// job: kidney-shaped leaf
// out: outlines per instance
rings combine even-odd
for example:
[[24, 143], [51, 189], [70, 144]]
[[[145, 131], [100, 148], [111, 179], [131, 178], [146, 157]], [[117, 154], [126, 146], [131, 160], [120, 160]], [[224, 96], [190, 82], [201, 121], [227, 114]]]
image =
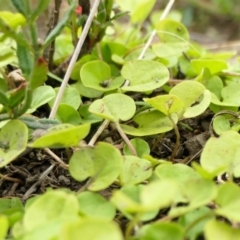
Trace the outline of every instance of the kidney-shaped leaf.
[[202, 167], [208, 171], [213, 172], [222, 169], [222, 173], [227, 171], [228, 172], [233, 173], [235, 177], [240, 177], [240, 136], [237, 132], [233, 131], [227, 131], [223, 132], [219, 138], [215, 138], [213, 137], [208, 140], [203, 150], [200, 161]]
[[193, 81], [187, 80], [186, 80], [177, 85], [171, 89], [170, 94], [173, 94], [177, 96], [183, 101], [185, 109], [186, 109], [183, 115], [184, 118], [191, 118], [199, 115], [205, 111], [209, 105], [211, 101], [211, 95], [210, 91], [205, 88], [201, 83]]
[[96, 191], [101, 190], [106, 188], [114, 182], [120, 173], [122, 164], [122, 157], [118, 149], [110, 144], [102, 142], [99, 142], [94, 148], [90, 147], [85, 147], [80, 149], [74, 153], [70, 160], [69, 167], [70, 174], [78, 181], [83, 181], [90, 177], [92, 178], [88, 186], [88, 190]]
[[64, 148], [69, 147], [78, 146], [80, 141], [81, 140], [87, 136], [90, 130], [90, 124], [84, 124], [79, 126], [75, 126], [68, 124], [60, 124], [58, 125], [53, 127], [49, 129], [48, 130], [46, 134], [37, 139], [32, 143], [31, 143], [27, 146], [34, 148], [43, 148], [47, 147], [52, 148]]
[[183, 240], [184, 238], [184, 229], [178, 224], [173, 222], [167, 223], [169, 222], [155, 222], [155, 223], [147, 225], [144, 226], [140, 231], [140, 235], [142, 235], [141, 240], [158, 240], [162, 239], [167, 240]]
[[[125, 133], [126, 133], [133, 136], [144, 136], [157, 134], [162, 133], [169, 131], [173, 129], [173, 126], [171, 121], [168, 116], [162, 113], [157, 110], [150, 110], [152, 111], [143, 112], [137, 115], [133, 118], [134, 121], [137, 125], [137, 127], [129, 126], [130, 125], [121, 124], [121, 127]], [[174, 119], [176, 120], [175, 122], [178, 120]]]
[[191, 64], [194, 70], [197, 74], [200, 74], [204, 68], [208, 68], [210, 71], [212, 75], [221, 72], [223, 70], [228, 68], [227, 63], [225, 60], [217, 59], [211, 59], [202, 58], [198, 59], [193, 59], [191, 62]]
[[219, 207], [214, 211], [218, 214], [229, 219], [231, 221], [235, 221], [239, 222], [240, 220], [240, 201], [239, 203], [240, 195], [240, 190], [238, 186], [233, 183], [228, 182], [224, 184], [219, 187], [218, 194], [216, 199], [216, 203]]
[[48, 192], [41, 196], [36, 200], [28, 207], [24, 216], [23, 223], [25, 230], [30, 231], [36, 228], [40, 227], [44, 224], [50, 223], [56, 220], [64, 219], [68, 220], [72, 217], [78, 218], [79, 204], [76, 197], [72, 194], [62, 191], [58, 190], [56, 191], [52, 191]]
[[26, 112], [29, 113], [31, 113], [35, 111], [36, 111], [37, 108], [47, 103], [54, 98], [56, 94], [53, 88], [49, 86], [40, 86], [33, 91], [33, 95], [30, 109]]
[[106, 96], [93, 102], [89, 107], [89, 111], [102, 118], [109, 119], [107, 120], [113, 121], [117, 121], [121, 120], [124, 121], [128, 120], [133, 117], [135, 113], [136, 107], [133, 99], [130, 97], [126, 95], [118, 93], [114, 93]]
[[204, 232], [204, 236], [206, 237], [206, 240], [214, 240], [218, 239], [225, 240], [239, 240], [240, 238], [240, 230], [233, 227], [232, 227], [224, 222], [215, 220], [211, 220], [213, 221], [210, 221], [206, 224]]
[[119, 178], [121, 186], [122, 185], [132, 185], [140, 183], [149, 178], [152, 174], [152, 164], [147, 160], [139, 158], [135, 156], [129, 156], [124, 156], [124, 160], [122, 169]]
[[26, 148], [27, 147], [28, 135], [28, 129], [26, 125], [22, 122], [18, 120], [13, 120], [9, 122], [1, 129], [0, 134], [0, 168], [7, 165], [23, 152]]
[[112, 78], [111, 74], [111, 70], [110, 66], [106, 63], [102, 61], [98, 60], [95, 60], [84, 64], [80, 71], [81, 80], [84, 86], [90, 88], [100, 91], [104, 92], [116, 89], [120, 87], [124, 82], [124, 79], [121, 77], [116, 78]]
[[162, 95], [154, 97], [149, 99], [145, 98], [144, 101], [150, 104], [151, 106], [160, 111], [166, 115], [169, 115], [173, 113], [177, 113], [183, 111], [184, 107], [183, 101], [178, 97], [174, 95], [169, 94], [167, 95]]
[[112, 220], [116, 214], [116, 210], [112, 203], [108, 201], [102, 196], [98, 193], [91, 192], [87, 191], [85, 191], [76, 196], [80, 205], [80, 213], [86, 216], [93, 217], [104, 218], [102, 219]]
[[129, 86], [124, 86], [121, 88], [123, 91], [127, 91], [144, 92], [153, 90], [160, 87], [166, 83], [168, 81], [169, 77], [169, 72], [167, 68], [162, 64], [158, 62], [154, 61], [146, 60], [134, 60], [126, 63], [123, 67], [121, 71], [121, 75], [130, 82]]
[[123, 237], [121, 231], [118, 227], [114, 222], [109, 222], [108, 220], [98, 219], [90, 218], [92, 219], [87, 219], [70, 223], [65, 225], [62, 229], [61, 236], [58, 240], [77, 240], [81, 239], [92, 240], [104, 240], [108, 239], [115, 240], [123, 240]]
[[189, 41], [189, 34], [187, 30], [184, 25], [183, 26], [180, 22], [170, 19], [166, 19], [161, 21], [156, 25], [156, 30], [159, 37], [160, 37], [161, 41], [166, 43], [166, 42], [170, 43], [183, 42]]

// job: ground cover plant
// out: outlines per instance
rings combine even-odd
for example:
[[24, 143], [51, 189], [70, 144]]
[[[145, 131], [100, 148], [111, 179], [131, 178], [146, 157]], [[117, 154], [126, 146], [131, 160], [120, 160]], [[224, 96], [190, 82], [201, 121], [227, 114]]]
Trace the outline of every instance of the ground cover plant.
[[234, 51], [214, 53], [191, 41], [188, 30], [181, 22], [181, 12], [171, 11], [174, 1], [170, 0], [165, 8], [160, 10], [155, 8], [156, 0], [134, 1], [122, 0], [82, 1], [68, 0], [66, 10], [60, 15], [61, 1], [55, 0], [53, 13], [49, 15], [47, 35], [41, 40], [37, 20], [50, 9], [50, 0], [37, 1], [33, 5], [31, 0], [10, 0], [13, 11], [0, 11], [0, 228], [0, 239], [25, 240], [51, 239], [122, 240], [217, 240], [240, 239], [240, 190], [239, 186], [240, 168], [240, 134], [239, 108], [240, 102], [240, 60]]

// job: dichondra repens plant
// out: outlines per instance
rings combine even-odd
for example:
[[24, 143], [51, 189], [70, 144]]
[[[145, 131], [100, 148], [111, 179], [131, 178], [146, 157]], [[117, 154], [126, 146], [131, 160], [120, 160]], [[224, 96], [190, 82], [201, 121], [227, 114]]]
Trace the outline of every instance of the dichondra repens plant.
[[[7, 174], [8, 167], [15, 164], [21, 156], [28, 158], [28, 152], [40, 149], [47, 152], [57, 161], [39, 177], [39, 181], [55, 167], [66, 169], [73, 179], [83, 184], [76, 192], [68, 188], [51, 189], [32, 197], [32, 191], [36, 191], [35, 185], [21, 196], [1, 196], [0, 201], [0, 239], [32, 240], [43, 239], [75, 240], [79, 239], [144, 240], [193, 240], [240, 239], [240, 190], [236, 179], [240, 177], [239, 163], [240, 143], [238, 109], [240, 105], [239, 61], [229, 61], [235, 53], [212, 53], [190, 40], [188, 31], [181, 22], [181, 13], [169, 10], [174, 2], [170, 0], [163, 12], [154, 8], [156, 0], [134, 1], [116, 0], [86, 1], [67, 0], [67, 9], [60, 15], [61, 1], [55, 0], [53, 12], [48, 19], [48, 30], [44, 39], [39, 39], [38, 17], [50, 10], [50, 1], [10, 0], [10, 4], [14, 11], [0, 11], [0, 187], [13, 180], [22, 185], [24, 179], [19, 181]], [[207, 131], [208, 138], [201, 150], [200, 160], [197, 155], [180, 158], [178, 153], [183, 141], [182, 130], [191, 132], [190, 120], [201, 118], [205, 114], [211, 117]], [[173, 137], [168, 156], [163, 157], [154, 151], [170, 133]], [[67, 157], [62, 160], [56, 149], [61, 149]]]

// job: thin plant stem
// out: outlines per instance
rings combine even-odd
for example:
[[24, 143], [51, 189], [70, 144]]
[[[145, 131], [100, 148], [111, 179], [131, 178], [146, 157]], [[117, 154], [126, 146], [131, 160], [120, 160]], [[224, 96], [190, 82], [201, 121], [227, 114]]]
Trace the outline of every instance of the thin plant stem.
[[44, 148], [44, 151], [47, 153], [59, 163], [63, 168], [68, 169], [68, 165], [61, 160], [57, 155], [48, 148]]
[[114, 122], [119, 133], [125, 142], [126, 143], [133, 154], [133, 155], [137, 156], [137, 154], [136, 150], [131, 142], [127, 136], [123, 131], [118, 121]]
[[4, 179], [5, 180], [17, 183], [21, 183], [22, 181], [19, 179], [10, 177], [6, 175], [0, 174], [0, 178]]
[[[139, 60], [143, 58], [147, 50], [150, 46], [157, 32], [156, 30], [153, 30], [150, 36], [141, 53], [138, 58]], [[166, 17], [171, 9], [175, 1], [176, 0], [170, 0], [167, 5], [165, 9], [164, 10], [164, 11], [159, 20], [161, 21], [166, 18]]]
[[95, 0], [95, 1], [92, 8], [90, 13], [79, 40], [72, 57], [65, 75], [59, 90], [58, 94], [56, 98], [52, 109], [49, 118], [51, 119], [55, 118], [56, 113], [59, 105], [62, 98], [68, 82], [75, 63], [78, 58], [78, 57], [88, 33], [95, 14], [97, 11], [100, 1], [101, 0]]
[[94, 145], [98, 138], [104, 130], [109, 125], [110, 121], [106, 119], [98, 129], [97, 131], [91, 139], [89, 143], [88, 142], [88, 146], [94, 146]]
[[173, 150], [171, 156], [170, 160], [173, 162], [176, 155], [179, 147], [180, 145], [180, 135], [179, 130], [177, 125], [171, 117], [170, 115], [169, 118], [173, 126], [176, 136], [176, 142]]
[[134, 219], [131, 221], [129, 223], [126, 229], [125, 235], [125, 239], [128, 240], [132, 239], [131, 238], [131, 235], [135, 225], [139, 222], [140, 214], [139, 214], [137, 215], [136, 215]]

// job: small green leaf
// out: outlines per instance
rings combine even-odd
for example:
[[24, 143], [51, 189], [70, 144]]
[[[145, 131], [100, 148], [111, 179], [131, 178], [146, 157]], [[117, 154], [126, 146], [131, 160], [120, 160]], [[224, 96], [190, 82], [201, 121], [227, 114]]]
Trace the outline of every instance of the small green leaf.
[[201, 155], [200, 162], [202, 167], [208, 171], [213, 172], [217, 170], [222, 169], [221, 173], [228, 171], [231, 175], [232, 174], [236, 177], [240, 177], [240, 141], [240, 137], [238, 133], [234, 131], [226, 131], [221, 134], [219, 138], [211, 137], [207, 142], [205, 146]]
[[149, 15], [156, 1], [157, 0], [147, 0], [143, 1], [133, 0], [130, 1], [126, 0], [117, 0], [117, 2], [121, 7], [122, 10], [131, 12], [131, 22], [135, 24], [142, 23]]
[[67, 104], [63, 104], [63, 103], [59, 105], [56, 115], [56, 119], [63, 123], [67, 123], [71, 124], [76, 125], [80, 124], [81, 120], [80, 116], [77, 110], [76, 110], [71, 106]]
[[[65, 90], [63, 96], [61, 100], [61, 103], [67, 104], [71, 106], [75, 109], [77, 110], [79, 107], [81, 103], [81, 99], [79, 94], [77, 90], [75, 88], [68, 86]], [[49, 102], [49, 105], [52, 107], [54, 103], [55, 99], [55, 98]], [[55, 88], [56, 95], [59, 91], [59, 88]]]
[[[130, 140], [130, 141], [134, 147], [137, 153], [138, 157], [143, 157], [145, 155], [149, 155], [150, 153], [150, 148], [147, 142], [140, 138], [134, 138]], [[126, 155], [132, 155], [132, 153], [127, 144], [125, 144], [123, 149], [123, 153]]]
[[[27, 209], [23, 219], [23, 226], [25, 231], [31, 233], [38, 232], [43, 239], [50, 239], [60, 231], [62, 223], [70, 221], [79, 219], [78, 213], [79, 211], [79, 204], [76, 197], [68, 192], [65, 192], [61, 190], [57, 190], [55, 191], [49, 191], [42, 195], [33, 202]], [[48, 226], [52, 226], [52, 228], [46, 227]], [[45, 237], [47, 233], [48, 237]], [[31, 239], [36, 239], [35, 237]]]
[[81, 81], [80, 81], [76, 83], [71, 85], [73, 87], [78, 91], [81, 96], [89, 98], [98, 98], [104, 94], [102, 93], [104, 92], [100, 91], [90, 88], [84, 86]]
[[74, 126], [69, 124], [61, 124], [54, 127], [48, 129], [47, 133], [28, 145], [29, 147], [36, 148], [43, 148], [47, 147], [52, 148], [64, 148], [69, 147], [78, 146], [80, 141], [87, 136], [90, 130], [90, 124], [86, 124], [78, 126]]
[[194, 70], [199, 75], [204, 68], [208, 68], [210, 71], [210, 72], [212, 75], [220, 72], [223, 70], [228, 68], [226, 61], [218, 59], [213, 59], [202, 58], [198, 59], [195, 59], [191, 60], [191, 64]]
[[2, 104], [4, 106], [9, 106], [9, 100], [6, 94], [0, 89], [0, 104]]
[[134, 113], [135, 115], [136, 108], [134, 100], [130, 97], [126, 95], [119, 93], [115, 93], [106, 96], [101, 99], [96, 100], [90, 105], [89, 110], [91, 112], [102, 118], [109, 119], [107, 120], [114, 121], [120, 121], [118, 120], [126, 121], [133, 117]]
[[100, 91], [104, 92], [113, 90], [118, 88], [124, 83], [124, 79], [122, 77], [112, 78], [111, 73], [111, 69], [109, 65], [99, 60], [95, 60], [97, 61], [92, 61], [87, 63], [83, 65], [80, 71], [81, 80], [84, 86], [90, 88]]
[[121, 88], [123, 91], [127, 91], [144, 92], [150, 91], [160, 87], [166, 83], [168, 81], [169, 77], [169, 72], [167, 68], [162, 64], [158, 62], [154, 61], [144, 60], [134, 60], [126, 63], [123, 67], [121, 71], [121, 75], [130, 82], [129, 86], [124, 86]]
[[175, 43], [184, 42], [184, 43], [189, 41], [189, 34], [187, 30], [184, 25], [183, 26], [180, 22], [170, 19], [167, 19], [163, 20], [158, 23], [155, 28], [159, 37], [160, 37], [161, 42], [168, 43]]
[[165, 179], [160, 181], [157, 181], [157, 180], [149, 184], [144, 188], [143, 189], [140, 194], [140, 201], [144, 209], [151, 211], [168, 207], [172, 204], [178, 192], [177, 186], [174, 181], [173, 181]]
[[168, 116], [169, 116], [173, 113], [177, 113], [183, 111], [184, 107], [184, 104], [182, 100], [178, 97], [174, 95], [169, 94], [167, 95], [162, 95], [147, 99], [148, 98], [144, 98], [145, 103], [146, 102], [156, 109]]
[[169, 164], [164, 164], [157, 166], [157, 168], [155, 169], [155, 173], [158, 178], [161, 179], [169, 179], [177, 181], [178, 185], [184, 188], [187, 183], [192, 180], [197, 180], [201, 179], [201, 176], [190, 167], [186, 165], [182, 164], [173, 164], [175, 165]]
[[226, 116], [222, 115], [215, 117], [213, 121], [213, 126], [215, 133], [217, 133], [219, 136], [222, 132], [227, 131], [231, 129], [231, 125], [229, 120]]
[[40, 86], [44, 85], [43, 84], [47, 79], [48, 68], [48, 64], [46, 60], [44, 58], [40, 57], [37, 61], [34, 67], [33, 71], [31, 75], [30, 84], [31, 89], [33, 90]]
[[152, 47], [152, 48], [154, 52], [157, 56], [157, 57], [161, 58], [165, 58], [174, 57], [172, 56], [178, 57], [182, 55], [182, 53], [187, 51], [188, 49], [188, 43], [184, 42], [178, 42], [168, 43], [160, 42], [162, 43], [154, 44]]
[[[170, 94], [176, 95], [177, 96], [182, 100], [184, 104], [184, 108], [186, 109], [183, 115], [184, 118], [191, 118], [199, 115], [205, 111], [208, 107], [211, 101], [211, 94], [201, 83], [193, 81], [187, 80], [186, 80], [177, 85], [171, 89]], [[196, 104], [193, 106], [191, 105]]]
[[27, 146], [28, 136], [28, 130], [26, 125], [20, 121], [18, 120], [13, 120], [9, 122], [1, 129], [0, 136], [0, 168], [5, 166], [14, 160], [25, 150]]
[[1, 225], [0, 232], [0, 239], [2, 240], [6, 239], [8, 231], [8, 228], [9, 226], [7, 217], [3, 216], [5, 215], [0, 215], [0, 227]]
[[140, 230], [141, 240], [158, 240], [162, 239], [167, 240], [184, 240], [184, 228], [180, 225], [176, 223], [172, 222], [154, 222], [156, 223], [146, 225]]
[[[173, 127], [172, 123], [169, 118], [164, 114], [160, 112], [157, 110], [152, 110], [144, 112], [143, 112], [134, 116], [133, 120], [137, 125], [137, 127], [133, 127], [128, 125], [122, 124], [121, 123], [121, 127], [125, 133], [126, 133], [133, 136], [145, 136], [157, 134], [167, 132], [173, 129]], [[177, 119], [175, 119], [176, 123]]]
[[53, 88], [49, 86], [45, 85], [46, 86], [41, 86], [35, 89], [33, 92], [32, 100], [30, 109], [26, 112], [28, 113], [31, 113], [35, 111], [41, 106], [47, 103], [54, 98], [56, 94]]
[[101, 219], [97, 219], [91, 218], [93, 219], [87, 219], [66, 224], [64, 226], [60, 235], [59, 240], [78, 240], [83, 238], [87, 240], [87, 239], [92, 240], [104, 240], [108, 239], [115, 240], [123, 240], [123, 237], [121, 231], [118, 227], [116, 223]]
[[13, 13], [6, 11], [1, 11], [0, 14], [0, 19], [4, 21], [9, 27], [9, 28], [13, 29], [17, 29], [17, 27], [22, 26], [24, 26], [26, 24], [26, 20], [22, 14], [18, 13]]
[[[215, 219], [215, 215], [213, 211], [209, 208], [205, 206], [204, 206], [187, 213], [180, 217], [178, 221], [181, 226], [188, 229], [185, 234], [185, 238], [188, 239], [194, 240], [199, 238], [202, 235], [204, 228], [208, 222]], [[192, 223], [196, 223], [190, 228], [187, 227], [191, 226]]]
[[102, 218], [102, 219], [111, 220], [113, 219], [116, 213], [116, 210], [112, 203], [108, 201], [98, 193], [90, 192], [86, 191], [77, 195], [77, 198], [79, 202], [80, 206], [80, 213], [84, 215], [84, 216]]
[[204, 236], [206, 237], [206, 240], [214, 240], [218, 239], [225, 240], [239, 240], [240, 238], [240, 230], [238, 229], [236, 229], [223, 222], [217, 221], [218, 220], [214, 220], [210, 221], [206, 224], [204, 232]]
[[103, 119], [99, 117], [94, 114], [90, 113], [88, 109], [89, 109], [90, 104], [86, 104], [82, 105], [79, 109], [79, 112], [78, 110], [81, 119], [80, 122], [83, 123], [92, 123], [101, 122]]
[[214, 211], [219, 215], [227, 218], [231, 221], [234, 221], [239, 222], [240, 220], [240, 205], [239, 201], [240, 195], [240, 191], [239, 187], [235, 184], [230, 182], [223, 184], [219, 187], [217, 196], [215, 201], [218, 206], [218, 208]]
[[[176, 204], [172, 207], [169, 213], [169, 216], [173, 217], [177, 217], [182, 215], [193, 210], [210, 203], [215, 198], [217, 193], [217, 189], [215, 183], [212, 181], [204, 179], [194, 179], [189, 181], [184, 185], [186, 186], [180, 186], [183, 188], [180, 188], [180, 192], [181, 197], [177, 198], [175, 202], [182, 203], [186, 203], [185, 207], [181, 205], [179, 206]], [[201, 189], [201, 191], [198, 190]]]
[[118, 149], [117, 149], [110, 144], [102, 142], [99, 142], [94, 148], [88, 147], [82, 148], [75, 152], [71, 158], [69, 164], [69, 169], [70, 173], [75, 179], [79, 181], [83, 181], [90, 177], [91, 177], [90, 181], [88, 185], [88, 189], [92, 191], [98, 191], [106, 188], [114, 182], [120, 173], [122, 164], [122, 157]]
[[127, 156], [124, 156], [124, 159], [122, 169], [119, 178], [120, 183], [122, 186], [131, 185], [137, 184], [142, 182], [149, 178], [152, 174], [152, 164], [147, 160], [139, 158], [135, 156], [129, 156], [131, 155]]

